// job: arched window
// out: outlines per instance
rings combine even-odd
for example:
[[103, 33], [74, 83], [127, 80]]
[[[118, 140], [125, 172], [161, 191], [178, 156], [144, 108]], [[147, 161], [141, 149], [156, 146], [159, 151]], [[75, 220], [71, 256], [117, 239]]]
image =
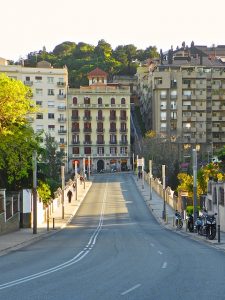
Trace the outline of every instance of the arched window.
[[73, 97], [73, 104], [76, 105], [77, 105], [77, 97]]
[[111, 105], [115, 105], [115, 98], [111, 98]]
[[126, 102], [125, 98], [121, 98], [121, 103], [122, 105], [126, 103]]
[[102, 98], [100, 96], [98, 99], [98, 105], [102, 105]]

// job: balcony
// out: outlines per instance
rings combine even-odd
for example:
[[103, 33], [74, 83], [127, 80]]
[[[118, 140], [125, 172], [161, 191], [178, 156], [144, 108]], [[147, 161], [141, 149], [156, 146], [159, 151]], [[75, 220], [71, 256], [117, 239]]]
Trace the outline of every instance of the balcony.
[[83, 132], [87, 133], [91, 133], [92, 132], [92, 128], [83, 128]]
[[91, 145], [92, 143], [92, 141], [83, 141], [83, 144], [86, 145]]
[[67, 130], [61, 129], [59, 131], [58, 129], [58, 134], [66, 134], [67, 132]]
[[96, 131], [98, 133], [104, 133], [105, 131], [105, 129], [103, 128], [97, 128]]
[[111, 121], [116, 121], [117, 119], [117, 117], [115, 116], [110, 116], [109, 119]]
[[79, 121], [80, 119], [80, 117], [78, 116], [71, 116], [71, 120], [74, 121]]
[[84, 116], [83, 119], [85, 121], [91, 121], [92, 119], [92, 117], [90, 116]]
[[80, 132], [80, 129], [78, 128], [73, 128], [72, 127], [71, 132], [76, 133]]
[[115, 128], [110, 128], [109, 131], [111, 133], [116, 133], [117, 131], [117, 129]]
[[109, 141], [109, 144], [113, 145], [117, 145], [117, 141]]
[[66, 106], [65, 105], [63, 106], [58, 106], [58, 110], [63, 111], [67, 110], [66, 109]]
[[66, 95], [64, 94], [58, 94], [57, 97], [57, 99], [62, 100], [66, 98]]
[[128, 131], [128, 129], [126, 128], [120, 128], [120, 133], [127, 133]]
[[97, 140], [96, 143], [98, 145], [104, 145], [105, 143], [105, 141], [103, 141]]
[[28, 86], [32, 86], [33, 85], [33, 81], [24, 81], [24, 85]]
[[66, 82], [57, 82], [57, 86], [63, 87], [66, 86]]
[[106, 119], [103, 117], [96, 117], [96, 121], [104, 121]]
[[34, 117], [28, 117], [26, 118], [28, 122], [34, 122]]
[[67, 119], [65, 118], [58, 118], [58, 122], [63, 123], [65, 123]]
[[80, 141], [72, 140], [71, 143], [73, 145], [79, 145], [80, 143]]
[[120, 116], [119, 120], [120, 118], [120, 121], [127, 121], [128, 119], [128, 117]]
[[126, 141], [120, 141], [120, 145], [128, 145], [128, 141], [124, 140]]

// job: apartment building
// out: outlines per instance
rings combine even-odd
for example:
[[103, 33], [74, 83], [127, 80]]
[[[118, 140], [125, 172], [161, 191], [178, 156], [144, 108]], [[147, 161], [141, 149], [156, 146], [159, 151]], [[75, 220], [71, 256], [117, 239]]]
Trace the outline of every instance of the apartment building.
[[122, 170], [126, 170], [130, 168], [130, 87], [121, 85], [117, 83], [107, 83], [107, 73], [98, 68], [87, 74], [90, 84], [87, 86], [82, 86], [78, 89], [69, 89], [68, 94], [68, 126], [69, 130], [68, 139], [69, 144], [68, 149], [68, 154], [69, 158], [68, 162], [70, 170], [74, 170], [75, 161], [77, 161], [78, 168], [83, 168], [83, 158], [85, 158], [85, 163], [87, 167], [89, 156], [91, 163], [91, 169], [94, 171], [108, 170], [106, 171]]
[[[183, 154], [195, 147], [204, 154], [212, 155], [216, 148], [221, 148], [225, 143], [225, 67], [224, 63], [225, 51], [225, 46], [219, 46], [212, 51], [206, 47], [196, 46], [192, 42], [191, 47], [184, 46], [174, 51], [172, 49], [165, 53], [161, 53], [161, 58], [157, 61], [152, 61], [147, 65], [143, 66], [137, 71], [138, 81], [138, 92], [140, 99], [140, 105], [142, 113], [147, 129], [155, 131], [158, 137], [166, 138], [182, 146]], [[216, 56], [217, 52], [221, 56]]]
[[43, 132], [51, 135], [54, 140], [58, 143], [60, 149], [64, 150], [66, 154], [67, 152], [67, 100], [68, 78], [68, 71], [66, 67], [57, 69], [52, 67], [51, 64], [45, 61], [39, 62], [36, 67], [25, 67], [22, 65], [8, 65], [6, 60], [0, 58], [0, 71], [10, 77], [21, 81], [32, 89], [33, 94], [33, 98], [40, 110], [36, 115], [29, 116], [29, 120], [35, 132], [43, 131]]

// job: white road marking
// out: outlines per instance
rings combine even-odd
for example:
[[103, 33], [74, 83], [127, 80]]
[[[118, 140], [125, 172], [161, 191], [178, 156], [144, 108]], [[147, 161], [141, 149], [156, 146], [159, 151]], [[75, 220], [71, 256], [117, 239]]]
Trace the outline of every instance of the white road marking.
[[162, 255], [163, 253], [160, 251], [158, 251], [158, 254]]
[[152, 243], [149, 244], [153, 247], [156, 246]]
[[127, 294], [141, 286], [141, 284], [138, 284], [136, 285], [131, 288], [127, 290], [120, 294], [123, 296]]
[[162, 266], [163, 269], [167, 268], [167, 262], [164, 262]]
[[104, 218], [104, 214], [106, 202], [107, 190], [108, 183], [106, 183], [103, 199], [101, 211], [98, 225], [88, 242], [84, 249], [71, 259], [61, 264], [56, 266], [37, 273], [8, 282], [3, 284], [0, 284], [0, 290], [1, 290], [17, 285], [33, 280], [37, 278], [42, 277], [66, 268], [80, 261], [88, 254], [95, 244], [98, 236], [102, 228]]

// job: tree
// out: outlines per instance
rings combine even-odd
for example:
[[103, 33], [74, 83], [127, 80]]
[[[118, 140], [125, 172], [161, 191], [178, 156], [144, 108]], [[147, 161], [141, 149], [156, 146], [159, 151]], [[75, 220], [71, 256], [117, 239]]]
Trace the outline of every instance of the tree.
[[12, 133], [12, 130], [17, 126], [23, 125], [27, 123], [27, 114], [32, 113], [35, 111], [34, 103], [31, 100], [32, 93], [30, 89], [24, 85], [21, 81], [9, 78], [4, 74], [0, 74], [0, 135], [8, 134]]
[[47, 183], [40, 181], [38, 183], [37, 191], [39, 196], [43, 203], [46, 207], [50, 204], [51, 200], [51, 191], [49, 185]]

